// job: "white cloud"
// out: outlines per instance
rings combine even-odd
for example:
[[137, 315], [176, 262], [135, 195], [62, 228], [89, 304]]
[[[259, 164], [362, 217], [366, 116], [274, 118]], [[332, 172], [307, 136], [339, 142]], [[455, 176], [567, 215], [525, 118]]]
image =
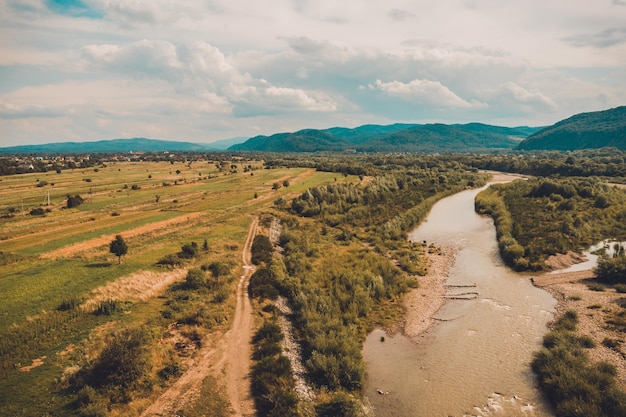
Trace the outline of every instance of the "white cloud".
[[19, 104], [4, 102], [0, 101], [0, 119], [17, 119], [40, 118], [58, 117], [64, 114], [58, 109], [46, 106], [31, 104]]
[[513, 82], [509, 82], [503, 85], [504, 90], [509, 93], [512, 98], [517, 102], [525, 104], [537, 105], [544, 108], [548, 109], [552, 109], [556, 108], [556, 104], [549, 98], [543, 94], [539, 92], [532, 92], [518, 85]]
[[378, 80], [373, 84], [367, 85], [372, 90], [376, 89], [384, 92], [392, 96], [398, 97], [404, 100], [424, 104], [447, 108], [481, 108], [487, 106], [483, 103], [475, 101], [469, 102], [461, 98], [440, 82], [422, 79], [415, 79], [408, 83], [404, 83], [399, 81], [384, 82]]

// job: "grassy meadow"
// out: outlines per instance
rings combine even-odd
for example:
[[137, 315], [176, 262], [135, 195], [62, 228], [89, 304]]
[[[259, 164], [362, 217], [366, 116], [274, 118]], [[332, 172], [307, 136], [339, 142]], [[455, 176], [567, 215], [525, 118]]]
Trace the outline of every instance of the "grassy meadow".
[[[187, 344], [226, 329], [234, 307], [234, 291], [241, 268], [241, 252], [249, 225], [255, 215], [270, 208], [278, 198], [296, 195], [311, 187], [330, 182], [360, 181], [357, 177], [300, 168], [263, 169], [262, 161], [232, 161], [227, 165], [205, 160], [188, 162], [110, 162], [89, 168], [0, 177], [0, 293], [4, 294], [0, 308], [0, 414], [16, 416], [49, 415], [101, 415], [106, 409], [113, 415], [138, 415], [142, 398], [154, 396], [171, 382], [168, 372], [182, 368], [181, 353], [173, 346], [161, 347], [158, 340], [168, 337], [167, 328], [174, 322], [183, 323], [182, 334]], [[87, 394], [76, 380], [81, 380], [81, 369], [87, 369], [115, 332], [129, 328], [148, 328], [147, 344], [161, 350], [161, 359], [151, 359], [140, 381], [128, 392], [139, 393], [136, 398], [117, 399], [103, 394]], [[190, 292], [182, 283], [187, 269], [202, 266], [206, 272], [217, 262], [227, 266], [227, 278], [200, 291]], [[123, 285], [94, 304], [92, 311], [83, 307], [96, 296], [93, 291], [129, 277], [136, 288], [127, 291]], [[118, 266], [118, 258], [109, 252], [109, 244], [117, 233], [123, 237], [130, 248]], [[168, 274], [174, 276], [161, 291], [151, 291], [155, 280]], [[193, 242], [196, 249], [191, 257], [176, 257], [184, 246]], [[85, 201], [79, 207], [67, 208], [67, 197], [78, 195]], [[178, 261], [174, 264], [158, 265], [167, 256]], [[211, 398], [212, 403], [228, 406], [221, 398]]]

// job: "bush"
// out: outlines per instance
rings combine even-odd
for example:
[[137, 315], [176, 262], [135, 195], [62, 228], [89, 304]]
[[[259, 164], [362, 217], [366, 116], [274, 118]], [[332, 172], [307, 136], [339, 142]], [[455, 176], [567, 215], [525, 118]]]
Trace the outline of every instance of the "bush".
[[615, 284], [614, 287], [615, 291], [619, 293], [626, 293], [626, 284]]
[[605, 291], [605, 286], [599, 283], [588, 283], [587, 285], [588, 289], [594, 291], [601, 292]]
[[584, 349], [593, 347], [593, 341], [587, 337], [579, 337], [575, 335], [577, 315], [572, 311], [567, 311], [555, 324], [552, 331], [544, 338], [544, 348], [535, 354], [532, 363], [532, 369], [538, 376], [539, 384], [547, 398], [552, 403], [557, 417], [583, 416], [587, 417], [626, 416], [626, 394], [618, 390], [615, 375], [615, 369], [612, 365], [605, 363], [591, 364]]
[[365, 417], [362, 404], [349, 394], [343, 393], [337, 393], [329, 401], [319, 404], [316, 408], [316, 412], [319, 417], [333, 417], [337, 416], [348, 417]]
[[183, 264], [181, 260], [177, 255], [173, 254], [169, 254], [157, 261], [158, 266], [159, 265], [176, 266]]
[[106, 387], [121, 391], [126, 391], [126, 396], [122, 399], [128, 399], [129, 390], [136, 389], [139, 381], [146, 375], [149, 368], [149, 354], [150, 334], [145, 328], [133, 328], [114, 333], [112, 338], [107, 344], [88, 372], [86, 379], [87, 383], [94, 387]]
[[181, 258], [188, 259], [194, 258], [197, 254], [198, 250], [198, 245], [194, 242], [189, 243], [191, 244], [184, 244], [181, 248], [181, 252], [177, 255]]
[[273, 247], [271, 242], [267, 236], [261, 235], [257, 235], [254, 239], [251, 247], [252, 259], [252, 264], [258, 265], [263, 262], [268, 264], [271, 260], [273, 251]]
[[67, 208], [74, 208], [79, 206], [83, 204], [84, 200], [80, 195], [76, 195], [74, 196], [68, 195], [67, 198], [67, 202], [66, 204]]
[[206, 288], [208, 283], [205, 274], [202, 270], [197, 268], [194, 268], [189, 270], [187, 274], [185, 279], [186, 287], [190, 289], [195, 289]]
[[162, 369], [158, 372], [158, 375], [161, 379], [168, 380], [172, 378], [177, 378], [183, 374], [183, 371], [177, 363], [172, 363], [167, 365]]
[[227, 263], [219, 261], [215, 261], [207, 266], [203, 265], [202, 270], [208, 270], [212, 273], [213, 277], [219, 280], [219, 278], [225, 276], [229, 275], [231, 270], [231, 266]]
[[36, 207], [38, 208], [35, 208], [30, 211], [30, 215], [34, 216], [43, 215], [46, 213], [45, 209], [41, 207]]
[[626, 256], [618, 256], [613, 258], [605, 257], [600, 257], [595, 271], [598, 281], [609, 284], [626, 284]]
[[280, 417], [296, 417], [300, 416], [297, 397], [294, 388], [294, 382], [291, 372], [291, 368], [289, 360], [281, 354], [281, 349], [279, 344], [282, 339], [282, 334], [278, 325], [272, 322], [265, 322], [253, 337], [254, 348], [253, 359], [257, 362], [252, 366], [251, 375], [251, 387], [257, 409], [258, 415]]

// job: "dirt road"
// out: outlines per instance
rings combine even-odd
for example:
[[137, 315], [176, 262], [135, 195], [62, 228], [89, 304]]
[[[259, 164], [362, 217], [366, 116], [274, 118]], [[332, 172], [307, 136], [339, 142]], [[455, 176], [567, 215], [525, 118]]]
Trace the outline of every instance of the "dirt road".
[[255, 219], [251, 224], [243, 252], [244, 271], [240, 279], [237, 289], [237, 299], [236, 310], [231, 329], [226, 334], [227, 347], [226, 356], [226, 375], [227, 391], [235, 416], [254, 416], [254, 408], [250, 393], [250, 380], [249, 376], [251, 352], [252, 324], [252, 309], [248, 294], [248, 286], [249, 280], [254, 270], [251, 260], [251, 253], [250, 249], [255, 235], [259, 219]]
[[254, 271], [251, 261], [250, 248], [256, 232], [258, 220], [254, 219], [250, 227], [242, 255], [244, 264], [243, 270], [237, 289], [237, 300], [236, 309], [231, 328], [215, 343], [205, 345], [195, 356], [193, 361], [189, 363], [187, 371], [152, 404], [142, 413], [141, 417], [171, 416], [184, 407], [199, 396], [203, 380], [211, 373], [217, 376], [225, 375], [228, 395], [235, 417], [254, 416], [254, 406], [250, 394], [249, 372], [251, 357], [252, 317], [252, 308], [248, 296], [247, 290], [250, 277]]

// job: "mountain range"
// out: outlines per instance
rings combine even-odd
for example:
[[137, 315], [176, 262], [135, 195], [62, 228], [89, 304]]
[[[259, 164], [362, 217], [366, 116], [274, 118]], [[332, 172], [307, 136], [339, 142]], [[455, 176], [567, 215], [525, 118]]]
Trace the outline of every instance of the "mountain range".
[[201, 143], [170, 141], [141, 138], [104, 140], [93, 142], [70, 142], [39, 145], [25, 145], [0, 148], [0, 153], [8, 154], [65, 153], [107, 153], [150, 152], [203, 152], [224, 151], [281, 152], [361, 152], [466, 153], [520, 150], [572, 150], [592, 148], [611, 147], [626, 150], [626, 106], [603, 111], [578, 114], [547, 127], [503, 127], [479, 123], [457, 124], [417, 124], [365, 125], [354, 128], [336, 127], [325, 129], [310, 129], [249, 138], [236, 138], [209, 143]]
[[361, 152], [419, 152], [423, 153], [446, 152], [480, 152], [498, 150], [512, 150], [527, 136], [539, 130], [539, 128], [521, 127], [511, 128], [475, 123], [461, 125], [431, 124], [395, 124], [386, 126], [366, 125], [351, 129], [337, 127], [323, 130], [307, 129], [291, 133], [280, 133], [269, 136], [256, 136], [243, 143], [231, 146], [228, 150], [237, 151], [298, 152], [344, 152], [348, 151]]

